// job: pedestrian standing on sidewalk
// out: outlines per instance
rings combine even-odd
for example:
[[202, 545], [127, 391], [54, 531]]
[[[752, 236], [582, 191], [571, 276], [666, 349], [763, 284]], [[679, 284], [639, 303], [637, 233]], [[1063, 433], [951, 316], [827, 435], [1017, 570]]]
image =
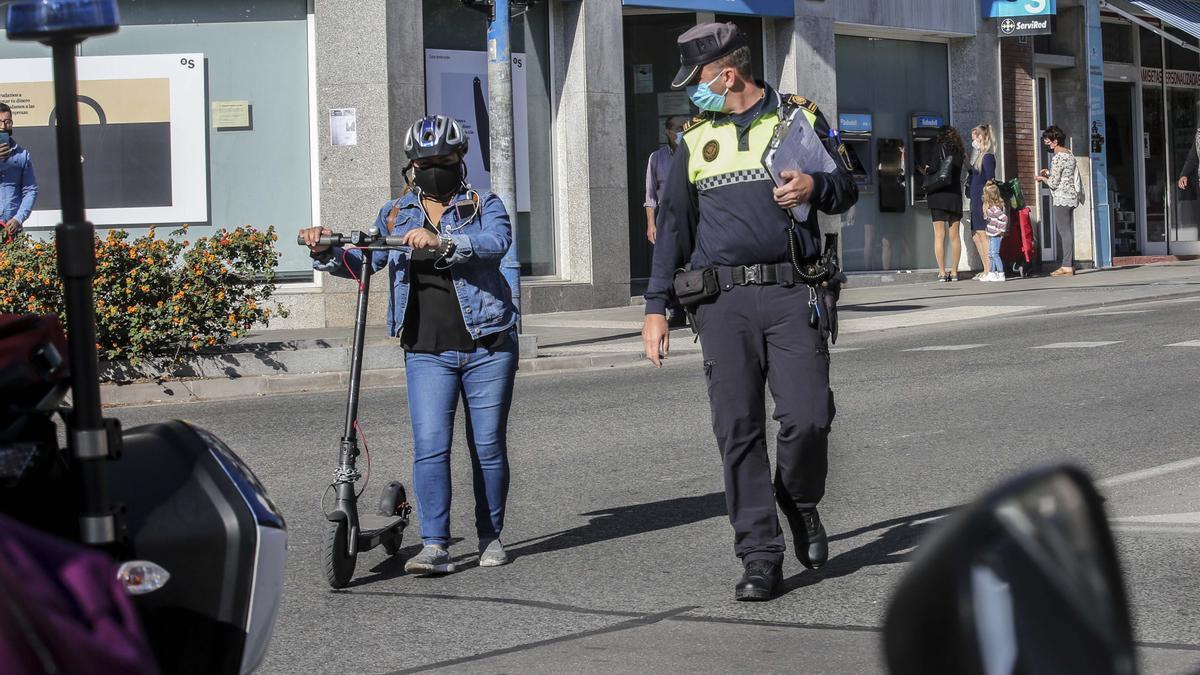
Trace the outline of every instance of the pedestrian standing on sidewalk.
[[1071, 276], [1075, 274], [1073, 257], [1074, 245], [1073, 212], [1079, 201], [1078, 189], [1080, 181], [1076, 159], [1066, 145], [1066, 134], [1057, 126], [1050, 126], [1042, 133], [1042, 141], [1053, 153], [1050, 168], [1042, 170], [1036, 180], [1049, 186], [1052, 192], [1052, 208], [1057, 231], [1062, 244], [1062, 260], [1060, 268], [1051, 272], [1051, 276]]
[[0, 241], [7, 240], [20, 232], [34, 207], [39, 189], [29, 151], [12, 141], [13, 127], [13, 113], [8, 104], [0, 103], [0, 134], [7, 134], [7, 142], [0, 142], [0, 229]]
[[[401, 197], [382, 206], [374, 225], [381, 233], [404, 238], [405, 249], [372, 253], [373, 269], [389, 268], [391, 295], [387, 316], [388, 330], [403, 345], [414, 448], [413, 482], [424, 549], [404, 565], [409, 574], [453, 573], [455, 566], [449, 553], [451, 489], [450, 450], [459, 399], [463, 403], [473, 474], [476, 525], [481, 567], [504, 565], [509, 560], [500, 540], [509, 485], [506, 436], [518, 355], [516, 324], [519, 317], [499, 265], [512, 240], [510, 217], [498, 196], [476, 191], [466, 181], [465, 155], [469, 140], [457, 120], [437, 114], [419, 119], [405, 137], [409, 184]], [[358, 278], [363, 260], [361, 250], [321, 247], [316, 242], [330, 230], [316, 226], [300, 231], [312, 252], [315, 268], [341, 277]]]
[[[960, 227], [963, 213], [962, 204], [962, 171], [965, 155], [961, 138], [957, 131], [949, 125], [943, 125], [939, 130], [936, 142], [939, 162], [948, 160], [951, 164], [948, 184], [927, 193], [927, 201], [934, 227], [934, 246], [935, 258], [939, 268], [939, 282], [957, 281], [959, 259], [961, 255]], [[935, 165], [924, 167], [922, 173], [929, 177], [937, 173], [940, 167]], [[946, 261], [945, 254], [947, 233], [950, 240], [950, 260]]]
[[[770, 600], [778, 589], [785, 546], [776, 504], [787, 517], [798, 559], [808, 568], [819, 568], [828, 558], [827, 536], [816, 508], [825, 491], [829, 432], [835, 411], [829, 380], [829, 351], [818, 308], [809, 299], [825, 290], [807, 286], [796, 274], [789, 254], [791, 236], [799, 263], [815, 262], [821, 254], [817, 212], [844, 213], [858, 200], [848, 155], [815, 105], [802, 97], [782, 95], [753, 76], [750, 48], [744, 34], [732, 23], [699, 24], [677, 38], [683, 65], [671, 86], [689, 89], [689, 97], [705, 113], [688, 126], [673, 161], [658, 212], [658, 237], [648, 289], [643, 335], [646, 357], [660, 367], [670, 348], [665, 312], [676, 271], [685, 267], [714, 283], [704, 284], [706, 298], [692, 305], [701, 344], [714, 430], [723, 459], [726, 505], [735, 536], [734, 549], [745, 570], [733, 593], [736, 600]], [[832, 171], [812, 174], [784, 170], [785, 185], [776, 188], [761, 161], [780, 119], [792, 112], [805, 115], [836, 165]], [[778, 432], [775, 476], [772, 480], [766, 437], [765, 387], [768, 382], [774, 399]], [[788, 209], [807, 202], [814, 208], [792, 233]]]
[[984, 186], [995, 178], [996, 172], [995, 144], [991, 126], [983, 123], [972, 130], [972, 139], [973, 153], [971, 165], [968, 170], [968, 195], [970, 202], [971, 216], [970, 220], [973, 239], [984, 266], [983, 274], [977, 277], [981, 281], [993, 276], [992, 272], [1004, 268], [992, 266], [988, 256], [989, 238], [986, 232], [987, 224], [983, 204]]
[[[656, 243], [656, 212], [665, 187], [672, 158], [678, 147], [688, 117], [674, 116], [667, 119], [665, 126], [667, 145], [659, 148], [651, 154], [647, 165], [645, 199], [644, 205], [647, 219], [647, 239], [652, 246]], [[682, 306], [674, 302], [670, 308], [669, 326], [673, 328], [686, 326], [686, 314]]]
[[1007, 234], [1009, 221], [1006, 206], [1000, 194], [999, 187], [995, 180], [989, 180], [983, 189], [982, 208], [986, 223], [984, 233], [988, 240], [988, 254], [989, 266], [992, 271], [985, 274], [982, 280], [992, 282], [1002, 282], [1006, 280], [1003, 264], [1000, 257], [1000, 250], [1003, 237]]

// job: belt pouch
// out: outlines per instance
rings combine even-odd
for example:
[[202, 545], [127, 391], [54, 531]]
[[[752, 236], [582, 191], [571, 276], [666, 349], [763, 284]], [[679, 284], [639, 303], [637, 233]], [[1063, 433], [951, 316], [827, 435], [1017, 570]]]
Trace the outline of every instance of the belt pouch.
[[676, 272], [673, 281], [673, 290], [680, 304], [689, 307], [719, 295], [720, 289], [715, 267], [707, 267], [696, 270], [680, 270]]

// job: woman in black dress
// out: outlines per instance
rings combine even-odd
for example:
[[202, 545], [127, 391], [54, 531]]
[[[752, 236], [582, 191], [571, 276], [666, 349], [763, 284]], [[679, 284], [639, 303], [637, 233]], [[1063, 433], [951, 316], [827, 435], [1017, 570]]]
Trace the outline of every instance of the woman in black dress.
[[[965, 155], [961, 138], [953, 127], [944, 124], [939, 130], [937, 140], [937, 154], [933, 157], [939, 164], [943, 158], [949, 158], [952, 165], [949, 184], [939, 189], [927, 193], [927, 202], [930, 209], [934, 228], [934, 251], [939, 270], [939, 282], [958, 281], [957, 267], [961, 254], [960, 226], [963, 213], [962, 173]], [[938, 164], [925, 167], [926, 180], [938, 172]], [[951, 254], [948, 265], [945, 256], [946, 234], [949, 233]]]

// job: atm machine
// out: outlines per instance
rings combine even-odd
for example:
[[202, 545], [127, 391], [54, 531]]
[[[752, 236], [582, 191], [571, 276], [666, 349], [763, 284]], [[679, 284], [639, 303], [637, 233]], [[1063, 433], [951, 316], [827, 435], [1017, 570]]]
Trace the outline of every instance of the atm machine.
[[930, 171], [936, 171], [942, 159], [936, 142], [938, 131], [945, 123], [943, 116], [930, 114], [914, 114], [911, 118], [910, 136], [911, 160], [911, 171], [913, 179], [910, 183], [910, 204], [914, 206], [927, 207], [927, 199], [923, 186], [925, 177], [917, 171], [922, 167], [930, 167]]
[[850, 151], [850, 160], [853, 168], [851, 172], [860, 193], [872, 191], [874, 182], [872, 174], [867, 168], [873, 165], [871, 147], [873, 115], [864, 113], [838, 113], [838, 130], [840, 139]]

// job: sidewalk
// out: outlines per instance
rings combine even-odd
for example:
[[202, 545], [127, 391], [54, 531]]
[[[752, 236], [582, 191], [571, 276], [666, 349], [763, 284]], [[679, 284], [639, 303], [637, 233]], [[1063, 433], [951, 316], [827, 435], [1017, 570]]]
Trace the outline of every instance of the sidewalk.
[[[856, 334], [999, 316], [1061, 312], [1200, 294], [1200, 262], [1180, 262], [1081, 272], [1071, 278], [1036, 277], [984, 284], [970, 279], [953, 283], [923, 282], [856, 286], [854, 275], [842, 295], [840, 329], [841, 339]], [[347, 386], [350, 354], [350, 329], [260, 331], [196, 361], [177, 379], [161, 383], [103, 384], [102, 396], [107, 406], [238, 398], [287, 393], [340, 390]], [[640, 332], [644, 310], [638, 297], [627, 307], [526, 316], [523, 322], [521, 374], [609, 367], [634, 364], [642, 359]], [[404, 383], [403, 352], [378, 326], [369, 331], [364, 359], [363, 387], [397, 386]], [[698, 354], [700, 350], [689, 329], [673, 331], [672, 357]]]

